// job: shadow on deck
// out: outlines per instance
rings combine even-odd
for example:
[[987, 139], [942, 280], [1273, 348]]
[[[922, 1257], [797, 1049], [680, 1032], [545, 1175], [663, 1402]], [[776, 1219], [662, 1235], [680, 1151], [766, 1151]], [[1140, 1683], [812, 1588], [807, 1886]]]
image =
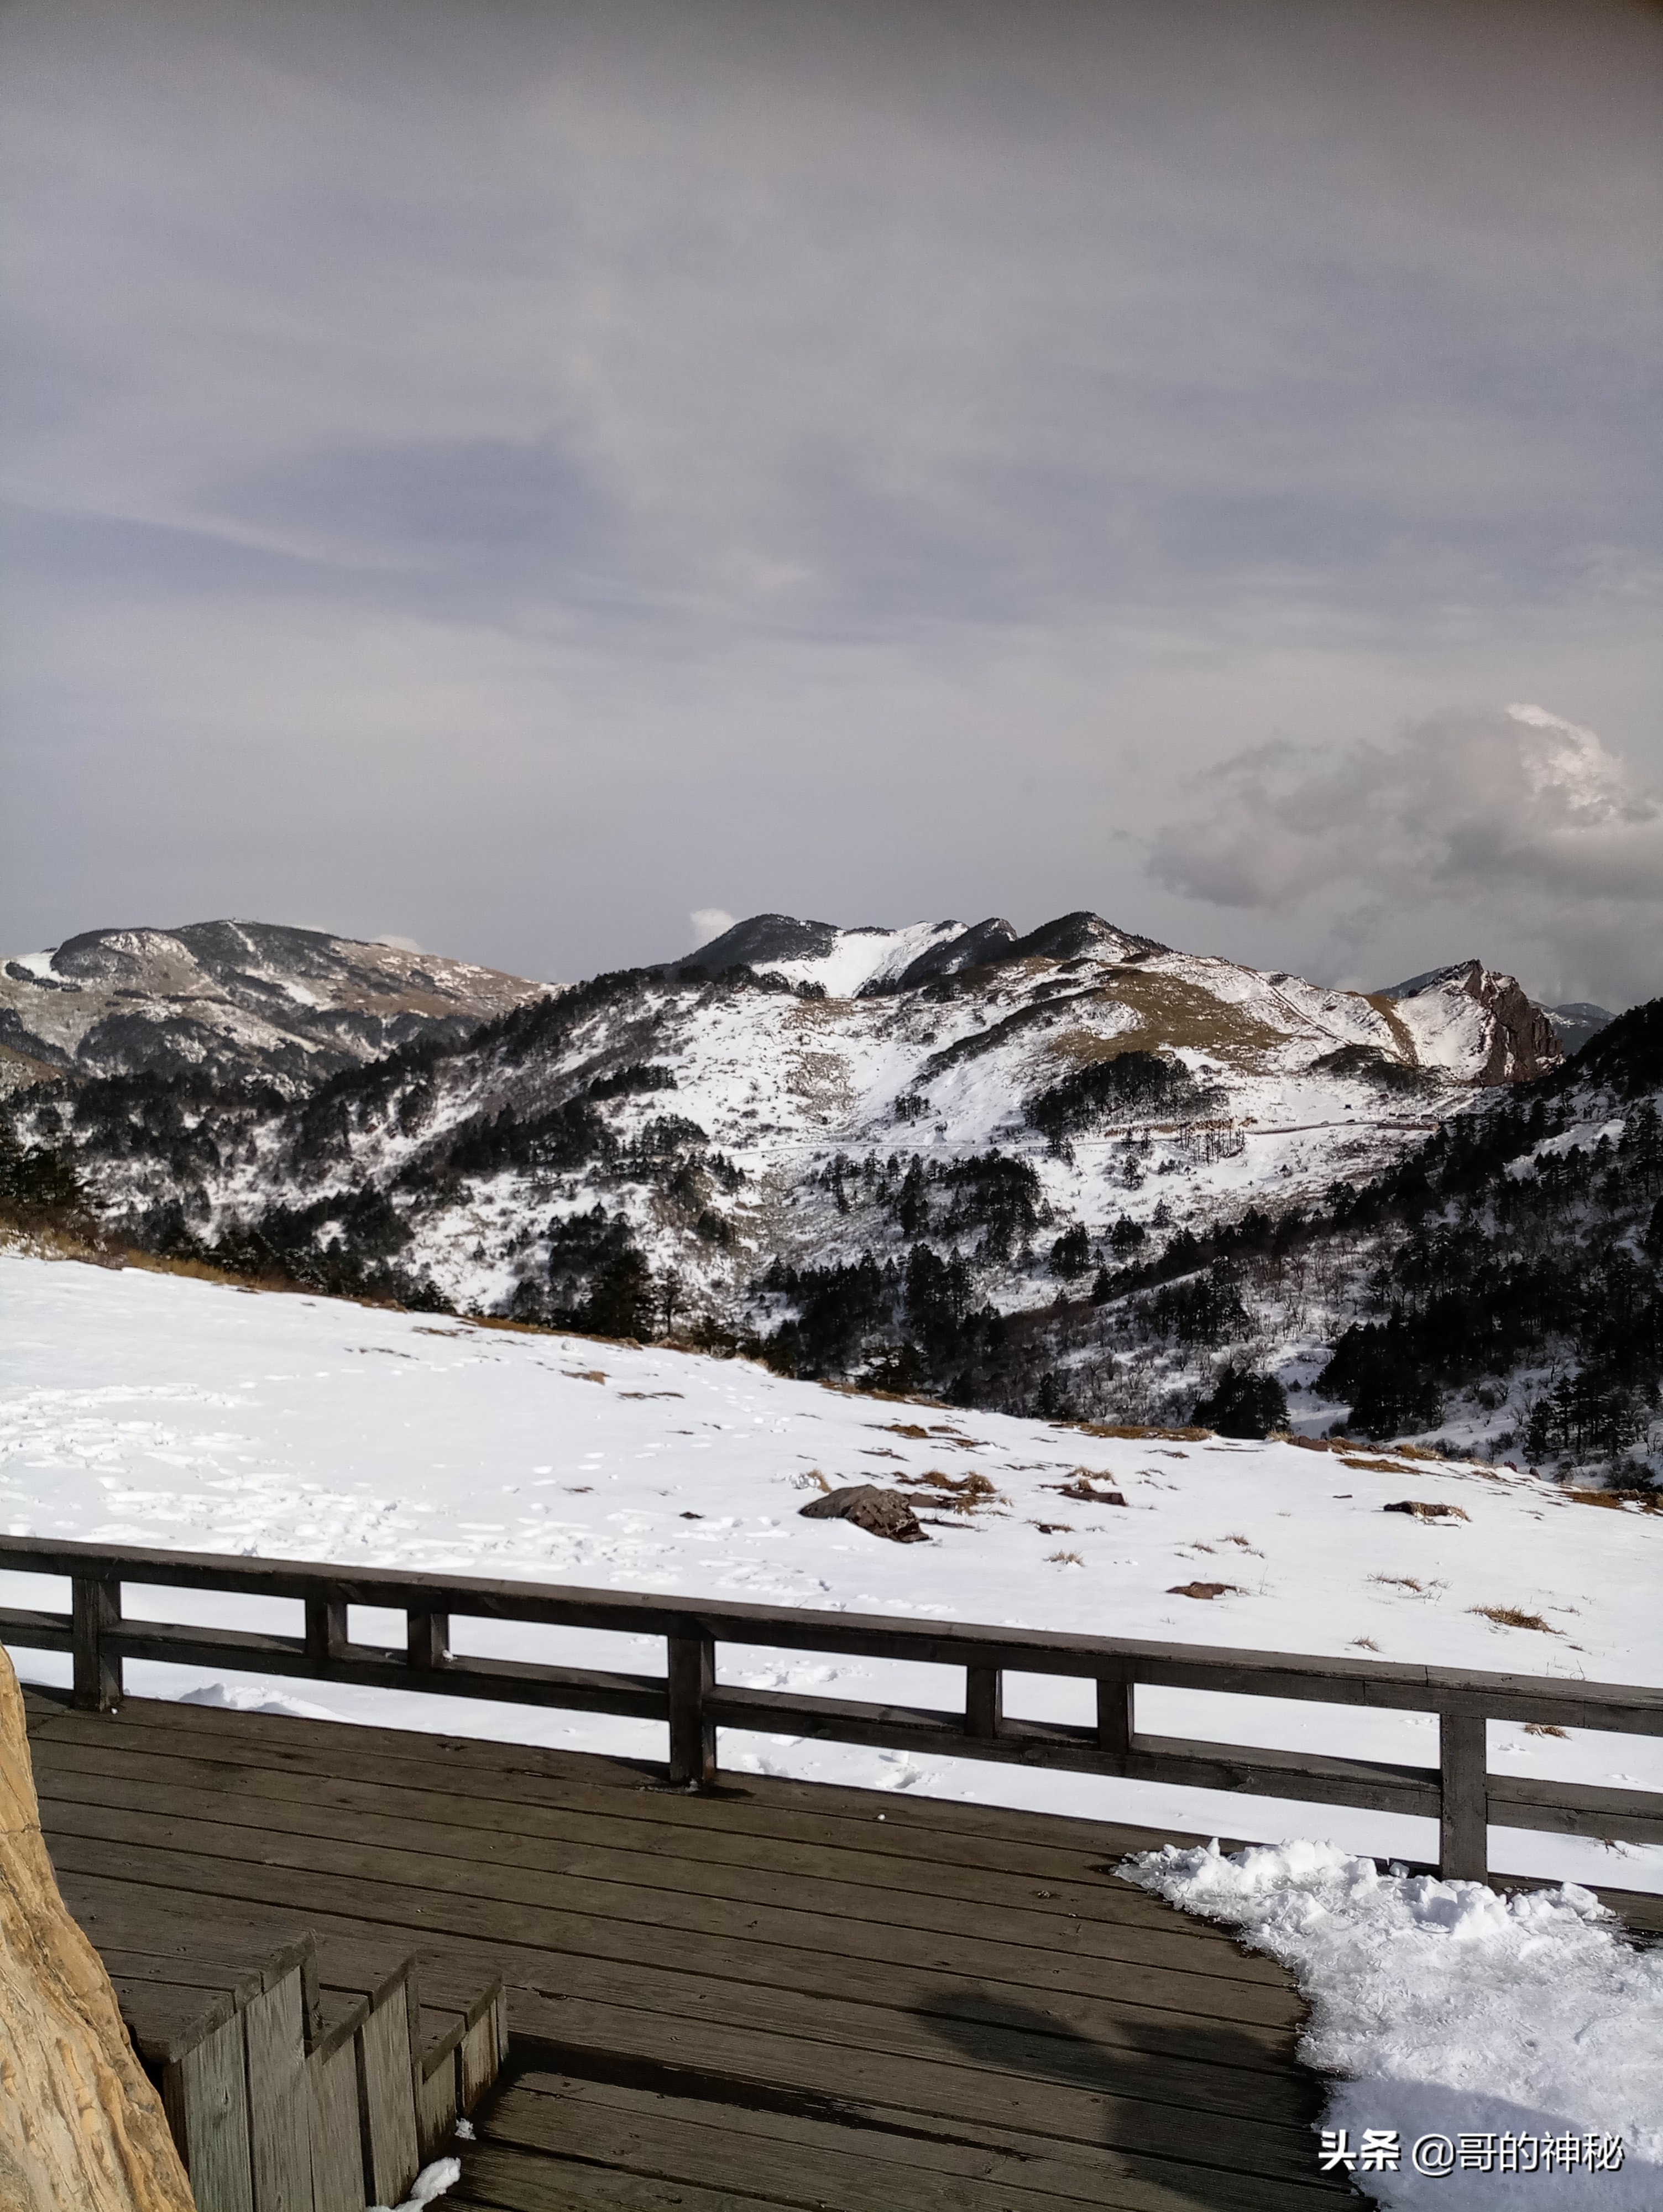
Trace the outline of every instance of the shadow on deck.
[[1320, 2086], [1294, 2056], [1302, 2004], [1282, 1969], [1114, 1876], [1120, 1856], [1170, 1839], [1141, 1830], [762, 1778], [695, 1795], [665, 1787], [659, 1767], [484, 1741], [130, 1699], [115, 1714], [80, 1713], [51, 1693], [28, 1692], [32, 1746], [46, 1833], [66, 1901], [100, 1949], [263, 1954], [311, 1929], [321, 1944], [374, 1942], [416, 1949], [438, 1971], [505, 1978], [511, 2056], [446, 2205], [505, 2212], [719, 2212], [780, 2205], [824, 2212], [1057, 2212], [1089, 2206], [1141, 2212], [1274, 2212], [1354, 2195], [1314, 2171]]

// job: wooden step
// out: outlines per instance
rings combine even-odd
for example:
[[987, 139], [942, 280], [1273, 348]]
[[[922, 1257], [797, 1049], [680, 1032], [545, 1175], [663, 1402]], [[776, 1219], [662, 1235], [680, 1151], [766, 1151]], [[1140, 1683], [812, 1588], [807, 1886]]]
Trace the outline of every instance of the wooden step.
[[201, 1930], [194, 1945], [178, 1923], [155, 1929], [155, 1949], [138, 1948], [132, 1932], [106, 1959], [128, 2029], [144, 2068], [157, 2082], [200, 2212], [356, 2212], [402, 2201], [422, 2167], [440, 2154], [498, 2075], [508, 2045], [502, 1978], [461, 1972], [453, 1962], [371, 1939], [317, 1939], [308, 1931], [251, 1963], [223, 1927]]

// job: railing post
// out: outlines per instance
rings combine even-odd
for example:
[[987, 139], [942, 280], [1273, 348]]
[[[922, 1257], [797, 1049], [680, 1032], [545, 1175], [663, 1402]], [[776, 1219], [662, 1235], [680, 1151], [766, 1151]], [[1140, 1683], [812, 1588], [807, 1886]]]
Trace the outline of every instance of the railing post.
[[996, 1667], [968, 1664], [966, 1669], [966, 1734], [974, 1738], [993, 1739], [999, 1735], [1003, 1720], [1003, 1673]]
[[311, 1599], [305, 1601], [305, 1644], [307, 1666], [325, 1673], [331, 1663], [345, 1656], [348, 1643], [347, 1607], [344, 1602]]
[[1099, 1752], [1108, 1760], [1123, 1763], [1132, 1749], [1135, 1723], [1135, 1685], [1131, 1680], [1112, 1675], [1100, 1675], [1096, 1680], [1096, 1711]]
[[670, 1742], [670, 1778], [677, 1785], [695, 1787], [714, 1783], [717, 1771], [715, 1724], [707, 1713], [707, 1702], [715, 1686], [714, 1639], [695, 1626], [667, 1637], [667, 1672]]
[[95, 1711], [112, 1711], [120, 1705], [124, 1692], [122, 1659], [105, 1642], [106, 1634], [121, 1622], [121, 1595], [119, 1581], [76, 1576], [72, 1578], [73, 1703], [79, 1709]]
[[1441, 1803], [1440, 1873], [1445, 1880], [1488, 1881], [1488, 1778], [1487, 1722], [1483, 1713], [1443, 1711], [1439, 1715]]
[[442, 1667], [449, 1656], [450, 1617], [446, 1611], [407, 1608], [407, 1663], [416, 1671], [430, 1671]]

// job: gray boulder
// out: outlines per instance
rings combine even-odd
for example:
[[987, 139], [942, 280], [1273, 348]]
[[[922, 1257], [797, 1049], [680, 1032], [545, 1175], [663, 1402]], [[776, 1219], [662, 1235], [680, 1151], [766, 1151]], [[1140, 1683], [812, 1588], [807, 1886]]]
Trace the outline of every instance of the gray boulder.
[[800, 1509], [804, 1517], [844, 1519], [872, 1534], [899, 1542], [929, 1540], [908, 1499], [900, 1492], [869, 1484], [840, 1489], [812, 1499]]

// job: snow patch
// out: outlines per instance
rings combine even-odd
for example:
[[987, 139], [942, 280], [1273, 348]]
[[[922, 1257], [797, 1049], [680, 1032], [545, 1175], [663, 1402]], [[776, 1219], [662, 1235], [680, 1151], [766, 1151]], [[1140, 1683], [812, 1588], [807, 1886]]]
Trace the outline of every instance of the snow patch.
[[1592, 1893], [1575, 1885], [1504, 1897], [1479, 1883], [1380, 1871], [1372, 1858], [1350, 1856], [1330, 1843], [1302, 1839], [1223, 1855], [1217, 1844], [1137, 1855], [1119, 1867], [1120, 1875], [1187, 1911], [1232, 1927], [1245, 1943], [1278, 1960], [1295, 1973], [1313, 2011], [1301, 2045], [1305, 2062], [1334, 2078], [1322, 2124], [1359, 2143], [1366, 2129], [1399, 2131], [1404, 2170], [1370, 2172], [1363, 2184], [1388, 2212], [1416, 2212], [1423, 2206], [1537, 2204], [1546, 2186], [1541, 2175], [1458, 2171], [1442, 2178], [1410, 2172], [1410, 2146], [1426, 2136], [1620, 2136], [1625, 2146], [1622, 2169], [1600, 2174], [1596, 2201], [1603, 2212], [1654, 2212], [1663, 2198], [1663, 1953], [1638, 1951]]
[[[412, 2185], [410, 2197], [390, 2212], [421, 2212], [421, 2209], [451, 2189], [461, 2177], [460, 2161], [456, 2157], [448, 2157], [434, 2162], [422, 2169]], [[370, 2212], [389, 2212], [389, 2207], [370, 2207]]]
[[245, 1712], [271, 1713], [312, 1719], [333, 1719], [337, 1717], [330, 1710], [259, 1685], [231, 1685], [215, 1681], [181, 1693], [178, 1701], [207, 1707]]

